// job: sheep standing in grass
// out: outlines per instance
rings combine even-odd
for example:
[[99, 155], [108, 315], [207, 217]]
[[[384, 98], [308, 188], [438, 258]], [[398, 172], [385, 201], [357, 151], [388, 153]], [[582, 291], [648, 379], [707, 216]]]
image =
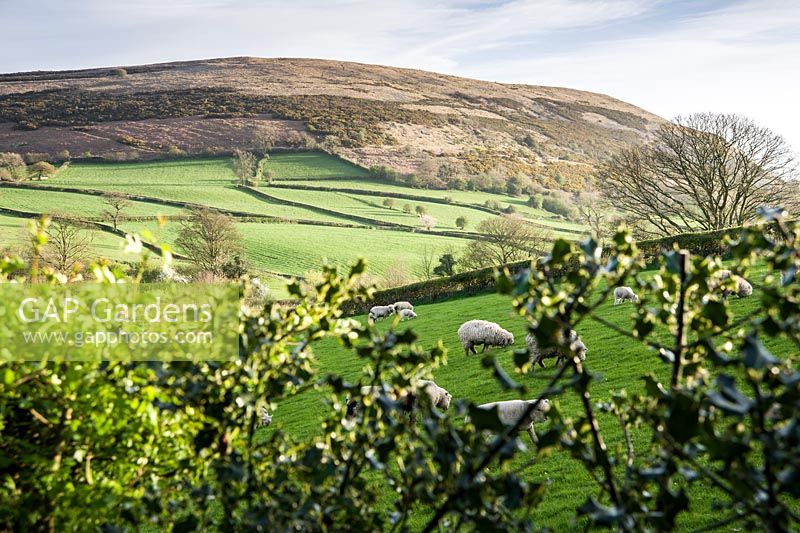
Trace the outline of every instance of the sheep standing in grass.
[[511, 400], [488, 403], [477, 406], [479, 409], [490, 410], [497, 408], [498, 417], [503, 424], [508, 427], [517, 426], [517, 432], [522, 431], [527, 431], [534, 445], [538, 443], [538, 439], [534, 430], [534, 423], [543, 422], [547, 420], [546, 414], [550, 408], [550, 404], [549, 400], [544, 398], [538, 401], [538, 405], [528, 412], [531, 405], [536, 404], [537, 400]]
[[483, 353], [491, 346], [497, 346], [502, 347], [512, 345], [514, 342], [513, 334], [499, 326], [498, 324], [483, 320], [470, 320], [462, 325], [458, 331], [458, 336], [461, 343], [465, 350], [466, 355], [472, 354], [478, 354], [474, 346], [483, 345]]
[[446, 411], [449, 407], [452, 396], [447, 390], [437, 385], [434, 381], [428, 380], [420, 380], [418, 383], [418, 388], [424, 390], [429, 397], [433, 406]]
[[387, 306], [374, 306], [369, 310], [368, 318], [370, 322], [374, 322], [381, 318], [384, 318], [390, 316], [395, 313], [395, 309], [393, 305]]
[[[536, 340], [535, 336], [530, 333], [526, 335], [526, 342], [530, 355], [531, 372], [535, 369], [535, 365], [538, 363], [540, 367], [544, 368], [543, 359], [556, 357], [559, 365], [563, 364], [572, 356], [570, 351], [559, 346], [554, 346], [546, 348], [540, 348]], [[584, 361], [588, 352], [587, 348], [574, 329], [570, 329], [568, 338], [570, 349], [579, 357], [580, 361]], [[558, 337], [563, 338], [563, 332], [560, 332]]]
[[401, 301], [393, 304], [393, 306], [395, 310], [395, 312], [399, 312], [403, 310], [409, 310], [413, 311], [414, 310], [414, 306], [409, 302], [405, 301]]
[[624, 302], [629, 301], [634, 302], [638, 302], [638, 297], [630, 287], [624, 286], [614, 288], [614, 306]]
[[727, 299], [730, 294], [735, 293], [738, 297], [742, 298], [751, 296], [753, 289], [751, 284], [745, 279], [739, 276], [735, 275], [729, 270], [720, 270], [715, 273], [713, 277], [708, 283], [709, 288], [713, 291], [717, 291], [724, 281], [732, 278], [736, 283], [736, 290], [731, 290], [726, 288], [722, 288], [721, 291], [723, 299]]
[[417, 315], [413, 310], [409, 309], [403, 309], [399, 311], [399, 313], [400, 319], [403, 320], [412, 319], [417, 317]]

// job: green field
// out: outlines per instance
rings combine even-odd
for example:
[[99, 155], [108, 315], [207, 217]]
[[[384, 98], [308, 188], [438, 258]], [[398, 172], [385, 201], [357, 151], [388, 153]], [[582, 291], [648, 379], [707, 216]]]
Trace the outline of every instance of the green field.
[[334, 222], [347, 222], [338, 217], [321, 214], [309, 210], [266, 201], [252, 196], [236, 188], [236, 178], [231, 167], [230, 158], [216, 158], [140, 163], [75, 163], [47, 182], [47, 186], [57, 186], [114, 191], [137, 194], [163, 199], [195, 203], [217, 208], [292, 219], [316, 220]]
[[[383, 274], [390, 265], [397, 264], [411, 271], [417, 268], [426, 249], [437, 256], [448, 250], [460, 251], [469, 241], [464, 239], [417, 233], [361, 228], [344, 228], [291, 224], [253, 223], [238, 223], [237, 228], [243, 237], [247, 259], [256, 270], [293, 275], [302, 275], [307, 272], [319, 269], [325, 259], [335, 265], [350, 265], [359, 257], [366, 257], [372, 273]], [[130, 222], [122, 225], [124, 231], [141, 233], [145, 229], [151, 231], [162, 243], [173, 244], [180, 226], [174, 222], [170, 222], [163, 228], [159, 228], [155, 222]]]
[[[507, 372], [535, 393], [544, 389], [548, 380], [555, 373], [553, 360], [547, 360], [547, 368], [528, 375], [516, 375], [512, 360], [513, 348], [523, 347], [527, 323], [512, 311], [510, 298], [492, 294], [417, 306], [418, 319], [398, 325], [398, 330], [413, 329], [421, 346], [432, 346], [440, 337], [449, 351], [446, 364], [433, 372], [434, 381], [452, 393], [454, 400], [466, 400], [479, 403], [516, 398], [515, 393], [502, 390], [488, 370], [481, 367], [480, 356], [465, 356], [457, 338], [457, 329], [465, 321], [479, 318], [497, 322], [515, 335], [515, 347], [493, 350]], [[594, 322], [588, 321], [576, 328], [588, 347], [587, 366], [603, 378], [591, 386], [592, 402], [609, 400], [612, 392], [624, 389], [631, 392], [644, 390], [641, 377], [651, 372], [668, 379], [669, 369], [653, 351]], [[530, 459], [531, 453], [520, 452], [512, 466], [522, 469], [522, 477], [531, 482], [546, 482], [548, 486], [543, 504], [533, 515], [536, 525], [556, 531], [565, 531], [577, 528], [571, 521], [576, 507], [582, 504], [588, 495], [597, 495], [596, 486], [580, 464], [570, 458], [567, 452], [558, 451], [534, 464], [523, 468]], [[279, 427], [299, 439], [319, 433], [325, 405], [322, 401], [325, 391], [313, 390], [279, 403], [274, 415], [273, 427]], [[315, 346], [321, 376], [331, 371], [350, 379], [358, 379], [365, 362], [329, 338]], [[716, 493], [710, 487], [701, 485], [694, 488], [693, 511], [685, 515], [680, 523], [680, 530], [691, 531], [718, 518], [709, 508]], [[617, 325], [630, 329], [630, 316], [634, 308], [631, 304], [614, 306], [608, 301], [597, 313]], [[610, 449], [622, 449], [624, 442], [616, 419], [600, 414], [601, 429]], [[582, 412], [578, 398], [573, 392], [559, 398], [550, 397], [565, 416], [578, 416]], [[757, 286], [755, 294], [747, 299], [731, 299], [731, 310], [740, 317], [758, 305]], [[792, 351], [789, 342], [771, 340], [764, 343], [777, 355], [785, 356]], [[643, 450], [649, 442], [649, 434], [643, 430], [633, 434], [634, 446]], [[429, 515], [422, 509], [409, 524], [412, 531], [420, 529]], [[393, 494], [387, 490], [381, 503], [390, 509]], [[384, 332], [391, 327], [390, 320], [379, 322], [378, 328]], [[760, 280], [762, 272], [751, 276], [751, 280]], [[529, 446], [528, 436], [522, 435], [522, 442]], [[537, 430], [547, 429], [544, 422]], [[451, 405], [450, 415], [455, 416]]]
[[468, 221], [467, 231], [474, 230], [478, 223], [495, 215], [474, 209], [429, 202], [394, 199], [395, 205], [390, 209], [382, 204], [387, 197], [379, 196], [349, 194], [337, 192], [329, 192], [287, 189], [264, 187], [263, 189], [267, 194], [279, 198], [332, 209], [374, 219], [415, 227], [419, 227], [419, 219], [415, 212], [403, 213], [403, 205], [408, 204], [413, 209], [418, 205], [423, 207], [429, 215], [433, 216], [437, 221], [435, 228], [439, 230], [458, 231], [454, 221], [460, 216], [465, 216]]
[[[238, 227], [243, 237], [247, 258], [254, 272], [299, 275], [318, 268], [324, 259], [339, 265], [349, 264], [359, 257], [366, 257], [375, 275], [383, 275], [392, 264], [404, 270], [409, 281], [418, 280], [423, 254], [437, 257], [446, 252], [458, 253], [471, 241], [438, 235], [437, 231], [458, 231], [454, 221], [462, 215], [469, 221], [465, 231], [475, 232], [479, 223], [496, 215], [473, 208], [425, 201], [425, 198], [449, 198], [466, 204], [481, 205], [490, 199], [504, 205], [516, 204], [521, 214], [537, 224], [553, 228], [551, 236], [575, 239], [577, 234], [559, 230], [580, 230], [581, 226], [555, 218], [551, 214], [526, 207], [522, 198], [467, 191], [426, 191], [369, 180], [365, 170], [339, 159], [317, 152], [273, 154], [264, 164], [279, 178], [298, 178], [298, 183], [342, 186], [343, 192], [275, 188], [263, 185], [260, 190], [274, 197], [275, 201], [257, 197], [236, 187], [236, 180], [229, 157], [122, 163], [73, 163], [46, 182], [36, 182], [41, 187], [63, 187], [123, 192], [165, 200], [180, 201], [233, 211], [285, 218], [288, 222], [264, 224], [239, 219]], [[97, 218], [106, 207], [100, 196], [56, 191], [0, 188], [0, 207], [38, 213], [68, 212], [87, 218]], [[140, 233], [147, 228], [161, 242], [174, 245], [180, 222], [172, 221], [163, 229], [151, 220], [125, 222], [120, 226], [124, 231]], [[183, 209], [150, 202], [133, 202], [125, 214], [132, 217], [185, 214]], [[423, 232], [414, 208], [419, 205], [438, 221], [432, 233]], [[416, 200], [394, 199], [393, 209], [383, 206], [382, 190], [419, 196]], [[415, 232], [371, 229], [369, 220], [388, 222], [415, 228]], [[10, 241], [12, 231], [8, 224], [0, 227], [0, 236]], [[110, 245], [98, 246], [98, 254], [113, 256]], [[376, 193], [356, 194], [347, 190], [359, 187]], [[273, 288], [281, 293], [282, 281], [270, 279]], [[345, 228], [322, 225], [332, 223], [365, 227]], [[337, 212], [343, 215], [320, 213], [316, 208]], [[306, 204], [309, 208], [286, 205], [292, 202]], [[349, 216], [361, 217], [368, 222], [355, 222]], [[106, 242], [114, 237], [102, 236], [97, 243]], [[402, 212], [407, 203], [413, 213]], [[313, 224], [297, 224], [293, 221], [309, 221]]]
[[262, 168], [273, 173], [274, 179], [303, 178], [311, 179], [318, 178], [343, 177], [365, 177], [369, 175], [365, 169], [338, 158], [322, 154], [318, 152], [302, 152], [298, 153], [275, 153], [270, 155], [269, 160], [264, 163]]
[[[103, 201], [102, 197], [83, 194], [36, 190], [5, 188], [0, 188], [0, 207], [35, 213], [45, 213], [52, 214], [60, 212], [77, 214], [85, 218], [99, 218], [104, 210], [108, 210], [108, 205]], [[184, 214], [184, 210], [174, 207], [144, 202], [131, 202], [130, 206], [125, 209], [126, 216], [153, 216], [160, 215], [171, 216]]]
[[[19, 250], [28, 247], [30, 242], [29, 219], [0, 215], [0, 250], [8, 247]], [[92, 237], [91, 247], [94, 255], [91, 259], [107, 258], [116, 261], [130, 261], [135, 259], [134, 257], [124, 254], [123, 249], [125, 243], [123, 239], [106, 232], [97, 230], [90, 230]]]
[[[455, 202], [476, 205], [483, 205], [488, 200], [497, 202], [502, 210], [511, 205], [520, 214], [528, 219], [547, 226], [578, 231], [582, 231], [586, 228], [580, 224], [565, 220], [545, 210], [527, 207], [527, 197], [516, 197], [507, 195], [473, 191], [419, 189], [372, 179], [356, 180], [348, 179], [334, 180], [290, 180], [280, 181], [280, 185], [310, 186], [332, 188], [346, 190], [364, 190], [411, 195], [423, 198], [451, 199]], [[414, 203], [414, 200], [405, 200], [397, 198], [396, 203], [401, 206], [406, 202]]]

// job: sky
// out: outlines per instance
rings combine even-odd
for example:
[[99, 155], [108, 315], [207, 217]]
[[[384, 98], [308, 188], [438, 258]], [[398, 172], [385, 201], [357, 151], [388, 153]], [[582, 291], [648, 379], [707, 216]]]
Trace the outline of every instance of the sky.
[[667, 118], [702, 111], [741, 113], [784, 136], [796, 152], [800, 152], [800, 0], [194, 0], [0, 0], [0, 72], [70, 69], [236, 56], [325, 58], [414, 68], [494, 81], [568, 87], [609, 94]]

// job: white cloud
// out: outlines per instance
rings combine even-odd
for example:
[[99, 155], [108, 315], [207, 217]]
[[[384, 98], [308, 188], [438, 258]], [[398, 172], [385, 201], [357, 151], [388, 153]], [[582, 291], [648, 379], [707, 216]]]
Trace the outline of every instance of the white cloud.
[[395, 65], [502, 81], [565, 86], [606, 93], [667, 117], [701, 110], [734, 111], [746, 114], [785, 135], [796, 148], [800, 148], [800, 121], [795, 110], [796, 89], [800, 84], [800, 2], [777, 0], [713, 0], [709, 2], [673, 2], [666, 0], [502, 0], [491, 2], [472, 0], [266, 0], [29, 0], [25, 3], [0, 0], [5, 29], [0, 36], [0, 71], [10, 71], [129, 64], [242, 55], [273, 57], [316, 57]]

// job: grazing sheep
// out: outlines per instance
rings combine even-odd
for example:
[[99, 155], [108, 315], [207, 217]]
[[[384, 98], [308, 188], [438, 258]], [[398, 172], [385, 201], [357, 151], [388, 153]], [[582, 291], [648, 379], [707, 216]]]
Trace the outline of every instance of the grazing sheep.
[[401, 320], [412, 319], [417, 317], [417, 315], [413, 310], [409, 309], [403, 309], [399, 311], [399, 315]]
[[437, 385], [434, 381], [426, 380], [419, 380], [418, 384], [418, 388], [424, 390], [430, 398], [432, 405], [440, 409], [444, 410], [448, 409], [452, 398], [451, 394], [445, 389]]
[[491, 346], [498, 346], [502, 347], [512, 345], [514, 342], [513, 334], [492, 322], [481, 320], [470, 320], [462, 325], [458, 331], [458, 336], [461, 343], [465, 350], [466, 356], [471, 353], [478, 354], [474, 346], [483, 345], [483, 353]]
[[624, 302], [629, 301], [634, 302], [638, 302], [639, 298], [630, 287], [624, 286], [614, 288], [614, 306]]
[[414, 310], [414, 306], [410, 303], [406, 301], [401, 301], [393, 304], [393, 306], [395, 310], [395, 312], [398, 312], [404, 310]]
[[527, 431], [534, 445], [539, 442], [533, 427], [535, 423], [543, 422], [547, 420], [546, 414], [550, 408], [550, 400], [542, 398], [536, 408], [525, 415], [530, 405], [535, 404], [538, 400], [513, 400], [488, 403], [477, 406], [479, 409], [490, 410], [497, 407], [498, 417], [505, 426], [515, 426], [523, 417], [525, 417], [519, 425], [518, 431]]
[[[526, 335], [526, 342], [530, 355], [531, 372], [535, 369], [535, 365], [538, 363], [540, 367], [544, 368], [543, 359], [556, 357], [559, 365], [563, 364], [572, 356], [569, 351], [558, 346], [553, 346], [546, 348], [540, 348], [536, 340], [535, 336], [530, 333]], [[570, 329], [569, 337], [570, 349], [575, 352], [581, 361], [585, 361], [588, 350], [586, 346], [580, 338], [575, 330]], [[563, 332], [559, 332], [560, 338], [563, 338]]]
[[743, 278], [739, 278], [737, 281], [737, 288], [736, 293], [739, 298], [742, 298], [751, 296], [753, 291], [752, 285], [746, 280]]
[[745, 279], [739, 276], [734, 275], [730, 270], [720, 270], [715, 273], [713, 277], [708, 283], [709, 288], [713, 291], [717, 291], [722, 283], [727, 280], [732, 278], [736, 283], [736, 290], [731, 290], [724, 287], [721, 291], [723, 299], [727, 299], [730, 294], [735, 293], [738, 297], [743, 298], [752, 295], [753, 288], [751, 284]]
[[264, 427], [269, 426], [272, 422], [273, 418], [268, 412], [266, 408], [267, 407], [262, 407], [261, 410], [261, 426]]
[[395, 313], [395, 309], [393, 305], [387, 306], [373, 306], [370, 310], [368, 316], [369, 321], [373, 322], [381, 318], [387, 317]]

